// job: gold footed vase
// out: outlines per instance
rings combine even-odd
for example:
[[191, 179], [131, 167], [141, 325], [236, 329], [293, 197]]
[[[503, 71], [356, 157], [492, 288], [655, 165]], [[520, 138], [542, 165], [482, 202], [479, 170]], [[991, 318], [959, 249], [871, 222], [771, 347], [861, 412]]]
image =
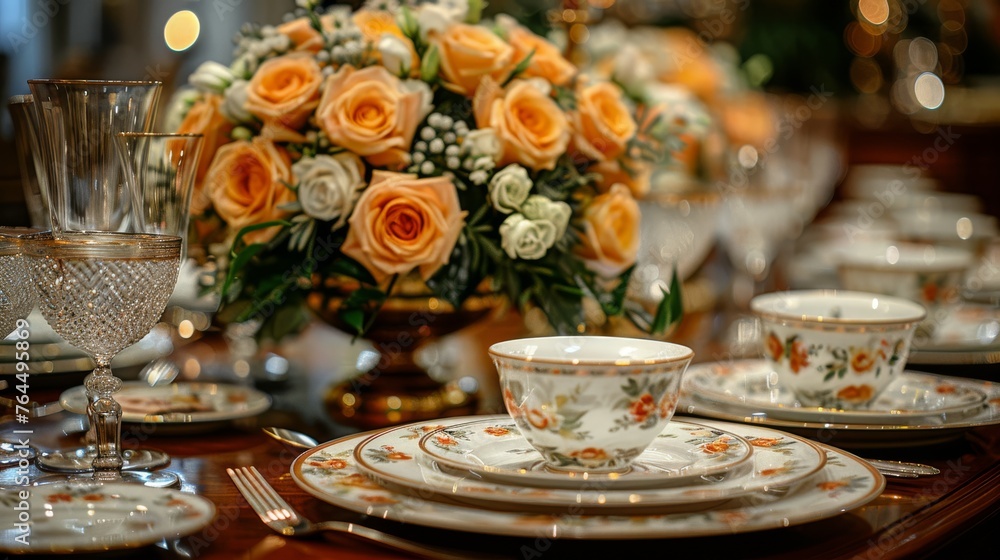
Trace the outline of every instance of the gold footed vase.
[[[348, 378], [329, 387], [324, 396], [324, 403], [329, 416], [338, 423], [363, 429], [375, 429], [399, 424], [476, 413], [479, 402], [478, 387], [463, 387], [455, 380], [445, 382], [434, 379], [416, 358], [421, 348], [446, 335], [451, 334], [491, 316], [500, 308], [503, 299], [493, 294], [473, 295], [458, 309], [446, 302], [428, 294], [425, 289], [399, 290], [387, 299], [381, 311], [364, 336], [372, 343], [374, 352], [369, 355], [362, 354], [356, 371], [350, 372]], [[347, 293], [336, 288], [329, 287], [309, 294], [309, 306], [323, 321], [344, 332], [352, 332], [340, 318], [337, 312]]]

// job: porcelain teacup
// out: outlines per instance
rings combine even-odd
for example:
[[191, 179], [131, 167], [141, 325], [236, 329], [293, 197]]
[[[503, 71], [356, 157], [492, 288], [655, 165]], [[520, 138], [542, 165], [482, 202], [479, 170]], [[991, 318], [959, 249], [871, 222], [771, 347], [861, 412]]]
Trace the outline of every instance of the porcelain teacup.
[[777, 374], [778, 383], [790, 389], [802, 405], [846, 409], [863, 408], [876, 398], [904, 368], [916, 327], [926, 317], [926, 308], [908, 299], [863, 292], [828, 290], [799, 290], [758, 295], [751, 300], [751, 309], [760, 319], [763, 354]]
[[557, 336], [519, 339], [493, 344], [489, 352], [498, 371], [505, 406], [528, 443], [539, 451], [551, 469], [601, 472], [627, 469], [663, 430], [675, 412], [682, 377], [694, 354], [689, 347], [661, 341], [607, 336]]

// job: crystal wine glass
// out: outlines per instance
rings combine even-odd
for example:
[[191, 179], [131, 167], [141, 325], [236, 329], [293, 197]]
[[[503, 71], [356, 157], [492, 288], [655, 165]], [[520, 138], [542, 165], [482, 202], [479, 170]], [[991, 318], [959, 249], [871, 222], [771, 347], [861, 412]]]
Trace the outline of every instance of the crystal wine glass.
[[97, 366], [84, 382], [88, 399], [87, 412], [95, 445], [91, 453], [87, 449], [43, 454], [38, 459], [39, 467], [70, 473], [92, 468], [95, 478], [169, 486], [178, 479], [173, 473], [122, 473], [122, 469], [152, 468], [170, 461], [165, 454], [143, 450], [124, 459], [120, 448], [121, 408], [112, 396], [122, 384], [109, 367], [114, 356], [146, 335], [160, 317], [176, 281], [181, 249], [181, 238], [146, 233], [141, 202], [132, 182], [126, 180], [114, 147], [117, 133], [147, 131], [160, 90], [160, 82], [122, 82], [47, 80], [29, 80], [36, 110], [40, 145], [47, 165], [51, 235], [32, 238], [25, 248], [31, 259], [41, 312], [56, 333], [91, 356]]
[[21, 234], [26, 232], [5, 228], [0, 228], [0, 337], [6, 337], [16, 330], [20, 330], [22, 323], [35, 305], [35, 291], [32, 286], [27, 265], [27, 261], [23, 256]]

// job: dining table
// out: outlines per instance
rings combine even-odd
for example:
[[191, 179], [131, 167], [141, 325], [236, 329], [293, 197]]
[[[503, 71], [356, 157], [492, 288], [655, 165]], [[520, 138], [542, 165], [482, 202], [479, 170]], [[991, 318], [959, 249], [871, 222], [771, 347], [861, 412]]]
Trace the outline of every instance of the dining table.
[[[672, 555], [690, 557], [857, 559], [928, 558], [990, 549], [1000, 522], [1000, 424], [963, 430], [957, 437], [927, 445], [881, 446], [845, 450], [862, 457], [920, 462], [940, 469], [939, 475], [917, 478], [889, 478], [880, 496], [862, 506], [821, 520], [765, 530], [714, 536], [655, 539], [559, 539], [540, 531], [535, 537], [497, 536], [496, 531], [464, 532], [390, 520], [342, 509], [314, 497], [294, 481], [289, 468], [303, 450], [284, 445], [262, 432], [261, 427], [276, 426], [302, 431], [322, 442], [357, 434], [364, 428], [339, 424], [328, 418], [319, 396], [357, 351], [351, 339], [332, 329], [316, 325], [280, 353], [291, 367], [280, 376], [216, 368], [223, 380], [253, 385], [271, 396], [273, 405], [261, 414], [201, 430], [166, 430], [157, 425], [125, 424], [122, 446], [158, 448], [172, 457], [165, 469], [180, 476], [180, 490], [208, 498], [216, 506], [214, 521], [195, 533], [149, 546], [112, 551], [119, 558], [277, 559], [284, 558], [392, 559], [412, 556], [348, 535], [332, 534], [307, 537], [284, 537], [266, 526], [239, 492], [226, 469], [254, 465], [288, 503], [311, 521], [341, 520], [373, 528], [414, 541], [451, 549], [460, 557], [543, 558], [611, 558]], [[512, 336], [517, 328], [492, 329], [488, 326], [453, 338], [452, 351], [465, 375], [477, 376], [482, 386], [478, 414], [504, 413], [495, 376], [484, 349], [491, 339]], [[64, 410], [18, 423], [9, 410], [0, 422], [0, 438], [11, 442], [29, 428], [31, 444], [42, 450], [79, 447], [86, 427], [83, 416]], [[716, 311], [689, 315], [669, 339], [692, 347], [696, 352], [695, 363], [716, 360], [733, 349], [719, 342], [729, 325]], [[212, 360], [224, 360], [224, 344], [209, 336], [177, 346], [171, 359], [208, 361], [205, 348], [211, 345]], [[67, 386], [42, 382], [40, 374], [30, 399], [39, 403], [57, 401]], [[0, 486], [14, 486], [17, 469], [0, 469]], [[837, 446], [836, 430], [816, 430], [815, 439]], [[996, 376], [997, 365], [984, 365], [976, 370], [984, 379]], [[675, 417], [698, 421], [679, 409]], [[203, 381], [212, 368], [203, 367], [198, 381]], [[108, 557], [107, 552], [73, 556]], [[30, 476], [46, 475], [32, 466]], [[11, 398], [12, 386], [0, 393]]]

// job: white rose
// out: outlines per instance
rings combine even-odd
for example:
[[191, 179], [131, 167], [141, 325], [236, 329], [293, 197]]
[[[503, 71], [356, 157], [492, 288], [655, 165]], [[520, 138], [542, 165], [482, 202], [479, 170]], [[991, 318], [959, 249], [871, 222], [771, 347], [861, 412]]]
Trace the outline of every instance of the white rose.
[[511, 164], [494, 175], [488, 186], [490, 202], [494, 208], [503, 213], [507, 214], [518, 211], [528, 197], [533, 184], [525, 168], [517, 164]]
[[358, 156], [348, 152], [342, 152], [333, 156], [325, 155], [318, 155], [314, 158], [304, 158], [293, 164], [292, 169], [299, 182], [298, 197], [304, 213], [311, 217], [323, 221], [335, 221], [331, 229], [338, 229], [345, 224], [357, 199], [365, 185], [363, 178], [363, 165]]
[[381, 57], [382, 65], [391, 73], [397, 76], [404, 76], [409, 74], [412, 58], [411, 52], [405, 43], [399, 38], [393, 35], [387, 33], [382, 35], [377, 44], [377, 49]]
[[245, 80], [237, 80], [225, 91], [222, 104], [220, 105], [219, 110], [226, 118], [235, 123], [249, 123], [254, 121], [254, 116], [244, 108], [247, 100], [247, 90], [249, 82]]
[[229, 67], [223, 65], [213, 61], [206, 61], [197, 67], [189, 78], [189, 83], [199, 90], [208, 93], [222, 93], [233, 81], [235, 77]]
[[556, 239], [560, 238], [564, 235], [569, 223], [572, 211], [571, 207], [566, 202], [558, 201], [554, 201], [542, 195], [530, 195], [521, 207], [522, 213], [528, 218], [534, 221], [543, 220], [549, 221], [554, 225], [556, 233]]
[[469, 132], [464, 138], [461, 153], [475, 157], [487, 156], [496, 163], [499, 159], [502, 153], [502, 145], [498, 137], [492, 128], [481, 128]]
[[442, 33], [455, 21], [449, 11], [435, 4], [422, 4], [417, 13], [417, 20], [421, 38], [426, 42], [430, 34], [435, 33]]
[[499, 229], [502, 247], [509, 257], [513, 259], [536, 260], [542, 258], [555, 241], [556, 237], [555, 227], [551, 222], [544, 220], [533, 221], [520, 214], [512, 214], [502, 223]]

